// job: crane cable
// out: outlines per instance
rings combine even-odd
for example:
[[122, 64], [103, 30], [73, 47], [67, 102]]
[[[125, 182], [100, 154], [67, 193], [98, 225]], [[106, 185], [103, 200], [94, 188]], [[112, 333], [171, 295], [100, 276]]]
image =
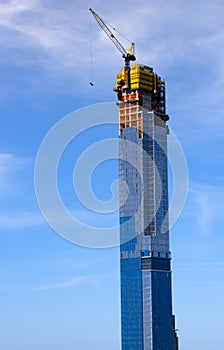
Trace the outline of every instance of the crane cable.
[[114, 31], [116, 32], [122, 37], [130, 43], [131, 43], [133, 42], [129, 39], [119, 31], [113, 26], [105, 20], [103, 18], [103, 20], [107, 25], [109, 27]]
[[[90, 14], [90, 85], [92, 86], [94, 85], [92, 81], [93, 81], [93, 41], [92, 24], [92, 17]], [[102, 17], [102, 19], [107, 25], [109, 27], [114, 31], [116, 32], [127, 41], [130, 43], [132, 43], [133, 42], [129, 39], [119, 31], [113, 26], [105, 20]]]
[[92, 81], [93, 81], [93, 42], [92, 27], [92, 16], [90, 16], [90, 85], [92, 86], [94, 85]]

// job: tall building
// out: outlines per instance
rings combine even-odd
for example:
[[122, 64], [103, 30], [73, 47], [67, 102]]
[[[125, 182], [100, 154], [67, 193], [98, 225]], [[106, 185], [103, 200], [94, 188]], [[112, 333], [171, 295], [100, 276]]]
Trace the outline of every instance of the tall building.
[[166, 113], [165, 98], [165, 82], [149, 67], [136, 64], [128, 68], [124, 67], [117, 77], [117, 84], [116, 89], [118, 97], [120, 132], [120, 160], [119, 166], [120, 188], [120, 238], [121, 242], [120, 251], [121, 286], [121, 328], [122, 350], [174, 350], [174, 335], [172, 311], [170, 252], [169, 246], [168, 209], [167, 139], [168, 131], [167, 122], [169, 118]]

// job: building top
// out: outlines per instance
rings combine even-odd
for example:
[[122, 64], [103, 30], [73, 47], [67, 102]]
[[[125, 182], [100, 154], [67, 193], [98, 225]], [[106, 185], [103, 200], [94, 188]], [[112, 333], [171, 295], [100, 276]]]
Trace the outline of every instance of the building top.
[[130, 66], [130, 70], [125, 67], [121, 68], [121, 72], [116, 75], [116, 88], [113, 90], [116, 91], [118, 96], [118, 102], [125, 102], [132, 103], [136, 101], [136, 97], [140, 100], [146, 96], [150, 96], [150, 110], [158, 113], [163, 120], [168, 120], [169, 118], [166, 113], [165, 94], [165, 81], [158, 75], [154, 72], [152, 67], [140, 64], [135, 64]]

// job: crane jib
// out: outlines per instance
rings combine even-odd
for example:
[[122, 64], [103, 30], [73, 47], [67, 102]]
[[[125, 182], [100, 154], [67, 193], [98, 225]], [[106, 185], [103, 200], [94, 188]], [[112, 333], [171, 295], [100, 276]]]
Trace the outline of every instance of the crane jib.
[[131, 43], [130, 47], [127, 51], [114, 35], [106, 24], [100, 16], [91, 8], [89, 8], [90, 11], [102, 29], [121, 53], [123, 58], [125, 58], [125, 62], [126, 68], [130, 63], [130, 61], [132, 61], [136, 60], [134, 53], [134, 43]]

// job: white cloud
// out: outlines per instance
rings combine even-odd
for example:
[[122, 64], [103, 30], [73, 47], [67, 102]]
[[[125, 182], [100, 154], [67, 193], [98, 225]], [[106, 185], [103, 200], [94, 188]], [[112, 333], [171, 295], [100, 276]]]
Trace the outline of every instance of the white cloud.
[[0, 153], [0, 191], [2, 191], [6, 189], [9, 189], [11, 185], [10, 178], [11, 175], [14, 174], [20, 169], [28, 162], [28, 158], [20, 158], [8, 153]]
[[[14, 155], [6, 153], [0, 153], [0, 193], [2, 198], [0, 212], [0, 228], [1, 232], [12, 230], [17, 230], [21, 228], [34, 227], [45, 223], [40, 213], [36, 213], [29, 210], [22, 210], [22, 203], [25, 198], [24, 196], [25, 190], [23, 183], [24, 179], [21, 175], [21, 173], [30, 161], [30, 159], [25, 157], [18, 157]], [[4, 201], [3, 199], [7, 198], [7, 201]]]
[[[2, 51], [0, 62], [13, 65], [22, 65], [25, 69], [29, 66], [39, 67], [48, 73], [43, 77], [40, 72], [31, 83], [35, 86], [40, 78], [42, 86], [50, 77], [52, 84], [58, 88], [62, 86], [64, 92], [69, 79], [69, 91], [81, 91], [85, 93], [91, 76], [90, 67], [90, 20], [91, 16], [88, 12], [88, 5], [93, 7], [104, 18], [136, 43], [136, 53], [139, 62], [153, 66], [165, 78], [169, 76], [171, 88], [167, 91], [173, 96], [175, 108], [183, 115], [181, 128], [186, 130], [186, 122], [193, 119], [197, 135], [202, 125], [208, 133], [212, 125], [215, 133], [221, 136], [219, 125], [223, 126], [224, 120], [223, 111], [219, 112], [223, 97], [224, 79], [224, 53], [223, 42], [224, 38], [223, 21], [224, 5], [222, 1], [216, 0], [212, 2], [203, 0], [182, 2], [175, 0], [171, 3], [161, 0], [149, 4], [147, 0], [144, 0], [139, 4], [125, 0], [117, 6], [117, 3], [106, 3], [102, 1], [76, 2], [68, 1], [62, 5], [57, 1], [25, 0], [11, 0], [0, 5], [0, 25], [2, 29], [0, 36], [0, 40]], [[94, 93], [99, 97], [107, 84], [111, 84], [108, 80], [115, 78], [115, 73], [123, 63], [120, 54], [92, 18], [93, 54], [93, 78], [98, 82], [94, 86]], [[25, 79], [32, 79], [28, 74]]]
[[[211, 2], [201, 0], [196, 3], [192, 1], [186, 3], [175, 0], [170, 4], [161, 0], [149, 5], [147, 1], [143, 0], [140, 5], [126, 1], [120, 4], [118, 9], [116, 4], [109, 4], [105, 7], [102, 1], [98, 1], [97, 12], [105, 18], [131, 39], [136, 41], [138, 57], [157, 65], [161, 63], [167, 65], [174, 64], [181, 59], [185, 61], [206, 60], [208, 54], [212, 61], [222, 62], [220, 55], [221, 45], [223, 37], [221, 10], [222, 6], [219, 0]], [[73, 69], [87, 59], [90, 49], [89, 17], [87, 4], [67, 2], [60, 9], [55, 5], [50, 6], [39, 0], [13, 0], [0, 5], [0, 23], [4, 28], [14, 32], [14, 39], [9, 43], [6, 36], [3, 44], [18, 47], [30, 47], [31, 51], [35, 46], [43, 48], [51, 58], [49, 66], [60, 63], [58, 69], [68, 65]], [[107, 64], [116, 61], [116, 50], [102, 32], [97, 23], [93, 21], [92, 25], [95, 44], [95, 55], [100, 64], [107, 58]], [[22, 36], [19, 42], [16, 33]]]
[[9, 171], [11, 167], [10, 166], [11, 161], [12, 157], [11, 155], [7, 154], [0, 154], [0, 189], [4, 188], [6, 186], [6, 182], [7, 174]]
[[77, 277], [79, 278], [72, 279], [68, 281], [60, 283], [56, 283], [48, 284], [40, 286], [34, 287], [33, 290], [36, 291], [44, 291], [54, 289], [63, 289], [72, 287], [79, 284], [83, 283], [86, 279], [85, 277]]
[[[48, 8], [44, 3], [38, 0], [12, 0], [9, 2], [0, 5], [0, 24], [4, 33], [0, 36], [1, 44], [7, 49], [15, 49], [20, 50], [27, 49], [21, 57], [16, 54], [11, 56], [9, 50], [9, 56], [3, 55], [1, 61], [5, 60], [9, 63], [18, 65], [30, 63], [34, 65], [42, 63], [44, 67], [49, 69], [53, 66], [56, 67], [59, 59], [63, 66], [76, 65], [77, 53], [80, 52], [79, 45], [76, 45], [77, 41], [80, 42], [83, 32], [82, 22], [77, 12], [71, 13], [68, 6], [60, 10], [55, 7]], [[32, 60], [28, 51], [34, 56]], [[37, 52], [34, 50], [44, 50]], [[9, 36], [11, 40], [8, 40]]]
[[38, 226], [43, 224], [44, 222], [43, 218], [40, 214], [36, 214], [31, 212], [26, 211], [22, 211], [20, 212], [8, 212], [0, 213], [0, 229], [1, 231], [12, 230], [17, 230], [21, 228], [32, 227]]
[[215, 228], [217, 224], [217, 220], [223, 220], [224, 204], [223, 200], [224, 196], [224, 187], [217, 187], [206, 184], [194, 184], [190, 186], [191, 200], [194, 210], [194, 216], [196, 215], [197, 224], [200, 231], [206, 234], [210, 234], [215, 232]]
[[204, 268], [207, 272], [208, 268], [214, 269], [214, 267], [218, 267], [223, 268], [224, 266], [224, 261], [209, 261], [205, 260], [207, 261], [194, 261], [180, 262], [176, 262], [176, 266], [178, 266], [182, 269], [185, 268], [189, 269], [189, 267], [194, 268], [192, 267], [196, 268], [195, 267], [203, 269]]

